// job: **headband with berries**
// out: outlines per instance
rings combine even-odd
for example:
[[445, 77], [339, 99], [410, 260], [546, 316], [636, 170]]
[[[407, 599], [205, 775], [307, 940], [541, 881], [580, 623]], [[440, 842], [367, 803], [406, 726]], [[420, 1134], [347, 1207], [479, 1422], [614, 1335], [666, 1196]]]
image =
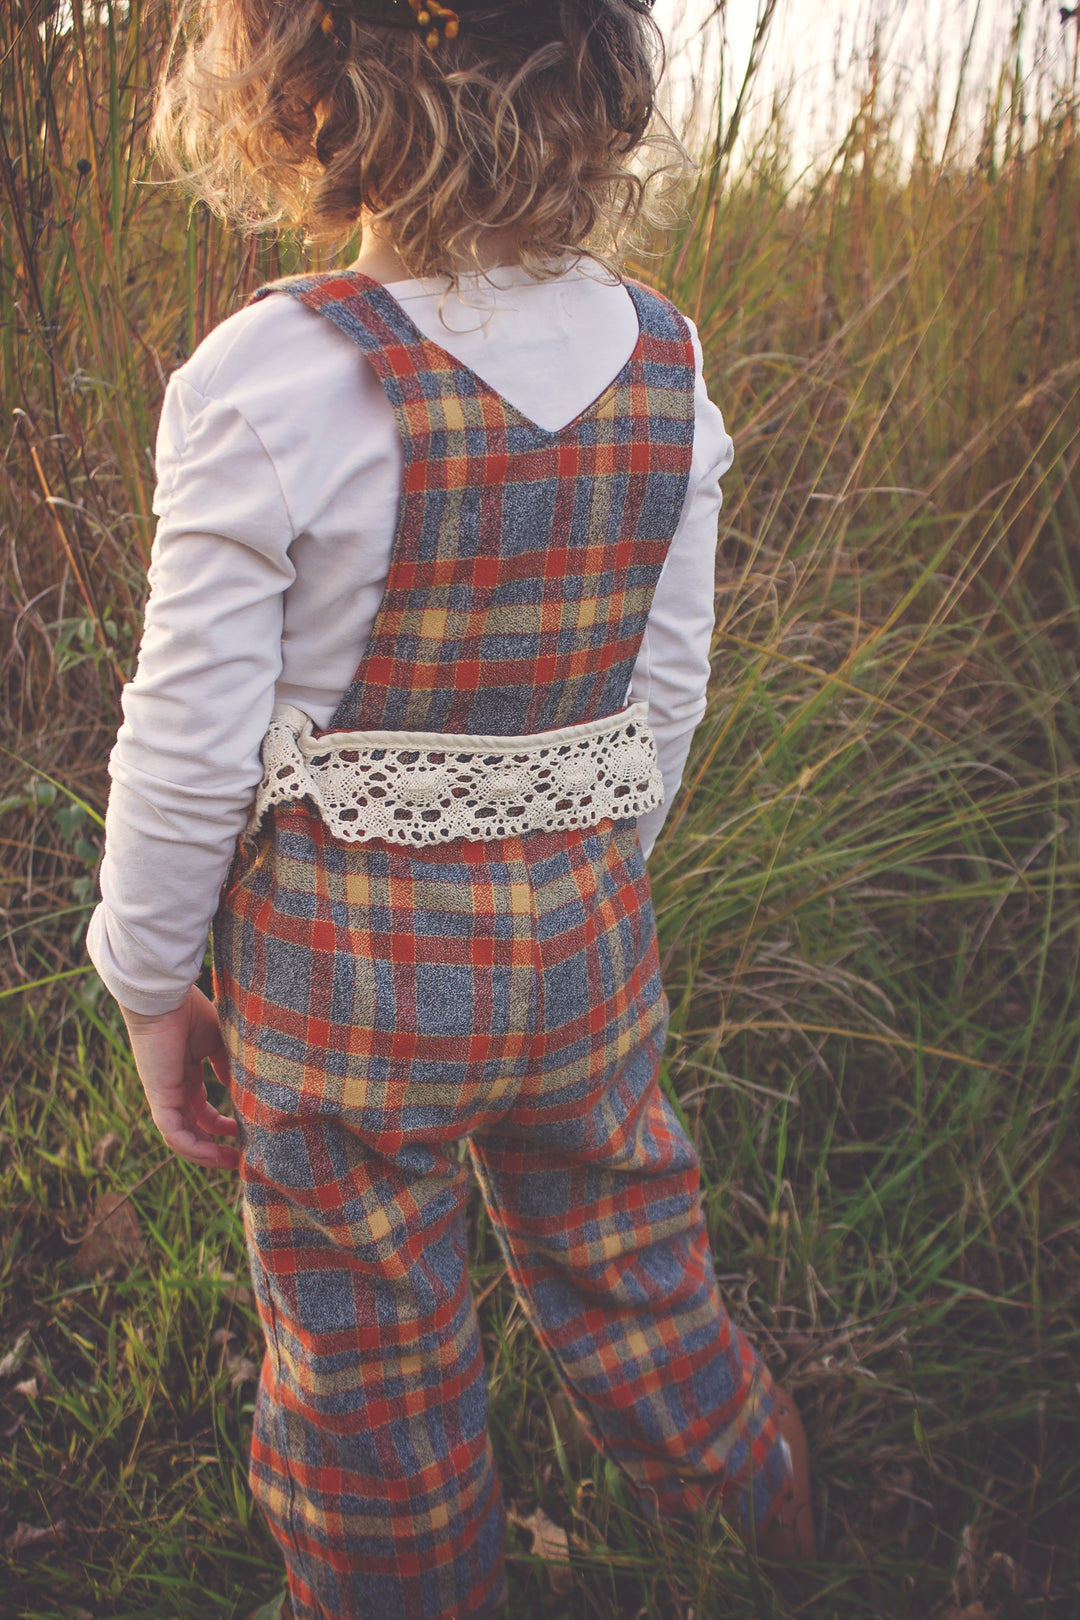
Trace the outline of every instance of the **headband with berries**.
[[[412, 20], [406, 24], [403, 20], [398, 26], [417, 27], [422, 33], [425, 45], [432, 51], [436, 50], [443, 39], [452, 40], [457, 39], [461, 25], [461, 19], [457, 11], [437, 0], [406, 0], [413, 14]], [[336, 38], [332, 19], [323, 0], [313, 0], [316, 18], [323, 33], [330, 38]], [[651, 10], [655, 0], [637, 0], [640, 5]], [[401, 5], [401, 0], [394, 0], [395, 8]], [[382, 20], [389, 22], [389, 17]]]
[[[459, 34], [460, 20], [456, 11], [439, 3], [439, 0], [407, 0], [415, 16], [417, 26], [424, 31], [424, 42], [430, 50], [436, 49], [442, 38], [453, 40]], [[443, 31], [441, 37], [438, 30], [440, 25]]]
[[[457, 37], [460, 27], [460, 19], [457, 12], [435, 0], [406, 0], [413, 14], [413, 20], [400, 26], [418, 27], [423, 33], [424, 41], [429, 50], [435, 50], [443, 38], [452, 40]], [[317, 23], [324, 35], [331, 39], [336, 39], [333, 20], [323, 0], [314, 0], [314, 10]], [[400, 0], [394, 0], [395, 7], [400, 4]]]

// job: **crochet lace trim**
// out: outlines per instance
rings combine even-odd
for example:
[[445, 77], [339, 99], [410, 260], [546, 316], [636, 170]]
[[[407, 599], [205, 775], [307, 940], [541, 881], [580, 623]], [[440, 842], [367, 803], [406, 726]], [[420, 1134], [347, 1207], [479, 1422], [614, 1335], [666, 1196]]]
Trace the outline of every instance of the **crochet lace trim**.
[[663, 802], [663, 785], [644, 701], [607, 718], [542, 733], [514, 737], [393, 731], [341, 732], [316, 738], [311, 718], [292, 706], [275, 707], [262, 748], [263, 774], [244, 835], [251, 837], [270, 807], [308, 798], [334, 836], [349, 843], [380, 839], [410, 845], [431, 845], [454, 839], [487, 840], [538, 831], [591, 827], [603, 819], [639, 816]]

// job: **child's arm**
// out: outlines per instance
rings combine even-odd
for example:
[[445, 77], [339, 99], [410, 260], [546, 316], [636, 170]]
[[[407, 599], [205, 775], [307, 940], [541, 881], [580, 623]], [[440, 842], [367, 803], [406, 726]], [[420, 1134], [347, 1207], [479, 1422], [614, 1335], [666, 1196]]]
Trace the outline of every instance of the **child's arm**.
[[180, 375], [167, 389], [158, 441], [157, 531], [150, 576], [151, 590], [137, 674], [123, 694], [125, 720], [110, 762], [112, 779], [101, 880], [103, 899], [92, 919], [87, 946], [100, 974], [122, 1008], [139, 1074], [156, 1124], [173, 1152], [206, 1167], [235, 1168], [239, 1153], [213, 1136], [237, 1137], [238, 1126], [209, 1102], [204, 1081], [205, 1060], [224, 1083], [229, 1070], [216, 1011], [193, 984], [201, 966], [209, 922], [261, 768], [259, 747], [272, 707], [280, 657], [283, 593], [290, 581], [291, 520], [265, 450], [242, 416], [219, 401], [204, 398]]

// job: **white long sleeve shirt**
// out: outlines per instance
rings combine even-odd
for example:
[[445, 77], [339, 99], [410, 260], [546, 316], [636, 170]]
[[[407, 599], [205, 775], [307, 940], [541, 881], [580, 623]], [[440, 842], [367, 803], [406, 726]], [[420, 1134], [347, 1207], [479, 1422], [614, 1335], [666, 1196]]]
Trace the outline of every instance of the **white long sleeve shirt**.
[[[213, 331], [168, 382], [157, 439], [156, 532], [149, 575], [150, 592], [136, 675], [123, 692], [123, 721], [113, 753], [100, 903], [90, 922], [88, 951], [107, 987], [123, 1005], [146, 1015], [178, 1007], [200, 971], [210, 922], [261, 773], [260, 747], [275, 703], [291, 704], [325, 727], [356, 670], [384, 590], [397, 519], [403, 460], [396, 420], [379, 380], [357, 346], [323, 317], [283, 294], [241, 310]], [[636, 311], [625, 287], [585, 260], [553, 281], [535, 282], [516, 266], [464, 281], [458, 298], [443, 280], [394, 282], [387, 287], [418, 327], [537, 423], [553, 432], [571, 421], [599, 396], [627, 362], [639, 336]], [[665, 804], [638, 823], [647, 855], [680, 780], [692, 734], [703, 713], [713, 618], [713, 582], [720, 479], [733, 451], [718, 409], [707, 399], [696, 332], [697, 381], [694, 448], [687, 498], [651, 608], [628, 699], [647, 701], [665, 786]]]

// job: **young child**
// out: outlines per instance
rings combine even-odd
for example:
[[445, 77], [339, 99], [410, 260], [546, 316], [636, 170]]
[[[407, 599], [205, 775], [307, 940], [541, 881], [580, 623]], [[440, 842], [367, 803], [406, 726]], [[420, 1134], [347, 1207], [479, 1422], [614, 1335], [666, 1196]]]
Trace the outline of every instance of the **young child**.
[[[349, 269], [275, 282], [211, 334], [168, 383], [158, 441], [157, 531], [139, 670], [124, 695], [91, 956], [123, 1010], [152, 1114], [169, 1146], [196, 1164], [240, 1167], [254, 1287], [266, 1339], [251, 1458], [251, 1483], [282, 1548], [296, 1620], [489, 1614], [504, 1601], [504, 1512], [488, 1439], [483, 1354], [466, 1272], [464, 1141], [515, 1289], [585, 1431], [621, 1469], [654, 1517], [718, 1506], [760, 1549], [783, 1559], [814, 1555], [804, 1435], [796, 1413], [722, 1309], [700, 1205], [697, 1161], [657, 1083], [667, 1021], [645, 863], [705, 704], [719, 489], [732, 447], [701, 379], [701, 351], [691, 322], [585, 245], [617, 239], [641, 207], [642, 184], [627, 167], [653, 116], [655, 39], [648, 0], [407, 0], [201, 0], [198, 30], [160, 93], [157, 139], [209, 203], [248, 223], [286, 217], [331, 235], [363, 222], [363, 251]], [[207, 1101], [202, 1062], [230, 1083], [237, 1123]], [[194, 988], [213, 919], [215, 1005]]]

